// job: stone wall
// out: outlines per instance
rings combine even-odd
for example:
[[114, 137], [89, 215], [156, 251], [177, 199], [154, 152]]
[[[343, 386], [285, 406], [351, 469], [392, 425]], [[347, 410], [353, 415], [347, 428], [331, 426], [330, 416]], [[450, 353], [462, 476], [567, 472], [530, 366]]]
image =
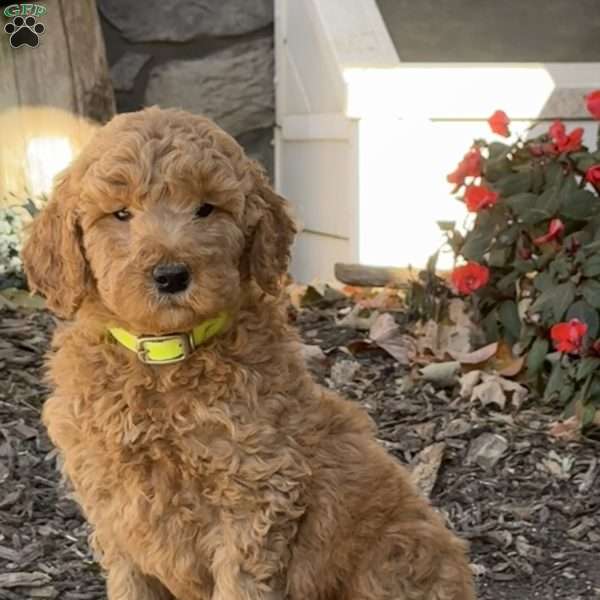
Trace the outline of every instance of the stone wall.
[[208, 116], [237, 138], [250, 155], [260, 161], [272, 174], [273, 166], [272, 136], [275, 119], [274, 100], [273, 0], [97, 0], [115, 92], [118, 112], [137, 110], [145, 106], [157, 104], [163, 107], [178, 107]]
[[430, 0], [376, 0], [401, 61], [428, 62], [594, 62], [600, 61], [600, 13], [598, 0], [454, 0], [450, 1]]

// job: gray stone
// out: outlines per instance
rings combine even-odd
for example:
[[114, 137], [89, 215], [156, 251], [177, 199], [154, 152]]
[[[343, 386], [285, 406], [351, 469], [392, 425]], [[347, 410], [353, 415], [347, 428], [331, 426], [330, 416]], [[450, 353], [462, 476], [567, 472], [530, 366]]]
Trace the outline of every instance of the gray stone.
[[579, 0], [572, 2], [561, 0], [498, 1], [478, 2], [471, 0], [455, 0], [444, 2], [437, 0], [376, 0], [386, 26], [401, 61], [413, 62], [581, 62], [596, 61], [600, 51], [600, 13], [597, 0]]
[[136, 78], [141, 70], [152, 57], [148, 54], [144, 54], [127, 52], [111, 67], [110, 72], [111, 78], [115, 91], [131, 91], [134, 87]]
[[99, 8], [105, 18], [131, 42], [186, 42], [203, 35], [216, 36], [229, 36], [247, 33], [269, 25], [273, 20], [273, 0], [188, 0], [184, 1], [180, 0], [98, 0]]
[[274, 122], [274, 95], [272, 38], [239, 44], [201, 59], [172, 61], [154, 67], [151, 71], [146, 91], [145, 104], [166, 107], [177, 107], [209, 117], [234, 136], [249, 130], [273, 126]]
[[496, 434], [484, 433], [472, 441], [469, 448], [467, 456], [467, 463], [471, 464], [475, 463], [486, 470], [491, 470], [498, 462], [508, 448], [508, 442], [503, 436]]
[[273, 128], [268, 128], [250, 131], [243, 134], [237, 137], [237, 141], [242, 145], [247, 155], [251, 158], [259, 162], [266, 170], [271, 180], [273, 180], [274, 152], [274, 144], [273, 140], [274, 134]]

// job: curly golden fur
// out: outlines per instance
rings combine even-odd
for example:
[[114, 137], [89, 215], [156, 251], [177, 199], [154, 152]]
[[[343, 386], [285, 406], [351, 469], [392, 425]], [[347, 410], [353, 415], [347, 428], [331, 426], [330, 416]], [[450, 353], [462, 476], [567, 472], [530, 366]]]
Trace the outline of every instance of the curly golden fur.
[[[281, 287], [295, 230], [284, 200], [273, 192], [260, 168], [246, 156], [235, 141], [207, 119], [179, 111], [153, 108], [116, 117], [100, 131], [59, 179], [47, 207], [34, 222], [23, 255], [30, 287], [46, 296], [49, 308], [69, 321], [56, 333], [48, 367], [55, 392], [45, 405], [43, 417], [51, 438], [64, 455], [64, 467], [94, 533], [93, 540], [106, 572], [109, 600], [468, 600], [475, 598], [464, 544], [446, 529], [441, 519], [412, 486], [406, 471], [376, 443], [372, 422], [359, 407], [318, 386], [307, 373], [296, 334], [288, 327]], [[183, 362], [159, 366], [142, 364], [134, 353], [110, 341], [107, 326], [117, 325], [137, 334], [161, 334], [187, 330], [224, 309], [234, 316], [230, 329], [203, 345]], [[149, 275], [157, 262], [183, 262], [191, 269], [191, 284], [184, 293], [158, 294]], [[202, 201], [217, 207], [207, 218], [194, 218]], [[113, 214], [126, 207], [132, 219], [118, 221]]]

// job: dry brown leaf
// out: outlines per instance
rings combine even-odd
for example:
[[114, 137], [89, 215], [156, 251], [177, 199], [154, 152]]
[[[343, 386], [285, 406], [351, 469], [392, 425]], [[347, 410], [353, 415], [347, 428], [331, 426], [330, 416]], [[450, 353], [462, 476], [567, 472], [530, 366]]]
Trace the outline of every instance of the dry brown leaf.
[[428, 351], [435, 355], [436, 355], [439, 350], [439, 344], [438, 340], [439, 334], [439, 326], [437, 322], [433, 320], [430, 320], [424, 323], [418, 323], [414, 329], [415, 336], [417, 337], [417, 344], [419, 355], [423, 355]]
[[518, 409], [522, 406], [528, 395], [528, 389], [517, 383], [495, 374], [490, 374], [480, 370], [474, 370], [462, 376], [460, 380], [461, 388], [460, 393], [462, 398], [470, 398], [472, 401], [479, 400], [483, 406], [494, 404], [501, 409], [505, 408], [509, 399], [511, 405]]
[[482, 369], [496, 372], [505, 377], [514, 377], [521, 371], [524, 365], [526, 358], [525, 356], [514, 356], [512, 347], [505, 341], [503, 340], [498, 343], [498, 349], [495, 356], [491, 358], [488, 364], [482, 367]]
[[456, 382], [457, 375], [460, 369], [460, 363], [456, 361], [450, 361], [452, 362], [433, 363], [422, 368], [420, 371], [425, 380], [442, 387], [449, 387], [455, 384]]
[[484, 363], [496, 355], [498, 348], [498, 342], [494, 342], [472, 352], [464, 353], [453, 351], [449, 351], [449, 354], [456, 360], [463, 364], [471, 364], [469, 365]]
[[503, 367], [498, 370], [498, 374], [504, 377], [516, 377], [522, 370], [525, 364], [526, 356], [523, 356], [515, 358], [510, 362]]
[[470, 398], [476, 385], [481, 381], [482, 372], [479, 370], [474, 370], [462, 375], [459, 381], [460, 385], [460, 396], [463, 398]]
[[499, 382], [494, 380], [488, 380], [474, 387], [471, 396], [471, 401], [479, 400], [484, 407], [493, 404], [502, 410], [506, 406], [507, 399], [503, 389]]
[[400, 327], [389, 313], [379, 314], [370, 328], [369, 335], [370, 339], [398, 361], [401, 365], [408, 365], [416, 357], [417, 351], [417, 342], [412, 336], [402, 333]]
[[372, 312], [366, 316], [362, 316], [359, 314], [365, 310], [360, 305], [355, 305], [349, 313], [340, 319], [336, 319], [336, 325], [343, 327], [347, 327], [362, 330], [369, 330], [377, 318], [378, 314], [376, 311]]
[[550, 435], [559, 439], [567, 441], [576, 441], [581, 438], [581, 434], [580, 430], [581, 424], [577, 416], [573, 414], [573, 416], [563, 421], [555, 421], [550, 424], [548, 432]]
[[300, 310], [302, 306], [302, 301], [308, 286], [296, 283], [293, 283], [286, 286], [286, 291], [288, 295], [290, 302], [294, 308]]
[[350, 354], [354, 355], [361, 354], [366, 352], [373, 351], [377, 349], [377, 347], [374, 343], [367, 339], [357, 339], [349, 342], [346, 347]]
[[448, 314], [451, 321], [457, 325], [466, 327], [470, 327], [472, 323], [471, 319], [468, 314], [468, 305], [463, 299], [456, 298], [449, 301], [448, 306]]
[[471, 328], [461, 325], [441, 325], [439, 333], [439, 349], [437, 354], [443, 356], [447, 353], [451, 355], [454, 353], [466, 354], [472, 350], [471, 339]]
[[304, 358], [307, 363], [312, 364], [324, 363], [327, 361], [327, 357], [319, 346], [315, 345], [301, 344], [301, 351]]
[[0, 295], [3, 296], [3, 302], [10, 306], [24, 309], [28, 311], [37, 310], [43, 310], [45, 307], [45, 302], [42, 297], [21, 289], [13, 288], [5, 288]]
[[423, 449], [415, 458], [415, 465], [412, 471], [411, 476], [413, 481], [426, 497], [429, 497], [435, 485], [440, 466], [442, 462], [444, 453], [446, 446], [446, 442], [437, 442]]
[[399, 290], [395, 288], [382, 288], [374, 295], [357, 300], [360, 305], [367, 308], [382, 310], [398, 310], [404, 306], [403, 298]]

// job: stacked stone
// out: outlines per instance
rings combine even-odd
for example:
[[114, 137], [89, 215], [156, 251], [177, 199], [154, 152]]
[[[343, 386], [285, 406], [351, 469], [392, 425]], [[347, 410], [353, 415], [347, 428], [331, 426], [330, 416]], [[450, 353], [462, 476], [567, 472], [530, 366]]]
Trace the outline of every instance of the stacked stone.
[[208, 116], [237, 138], [251, 156], [263, 163], [270, 172], [273, 164], [272, 136], [275, 117], [274, 105], [273, 0], [98, 0], [113, 83], [119, 112], [135, 110], [145, 106], [177, 107]]

